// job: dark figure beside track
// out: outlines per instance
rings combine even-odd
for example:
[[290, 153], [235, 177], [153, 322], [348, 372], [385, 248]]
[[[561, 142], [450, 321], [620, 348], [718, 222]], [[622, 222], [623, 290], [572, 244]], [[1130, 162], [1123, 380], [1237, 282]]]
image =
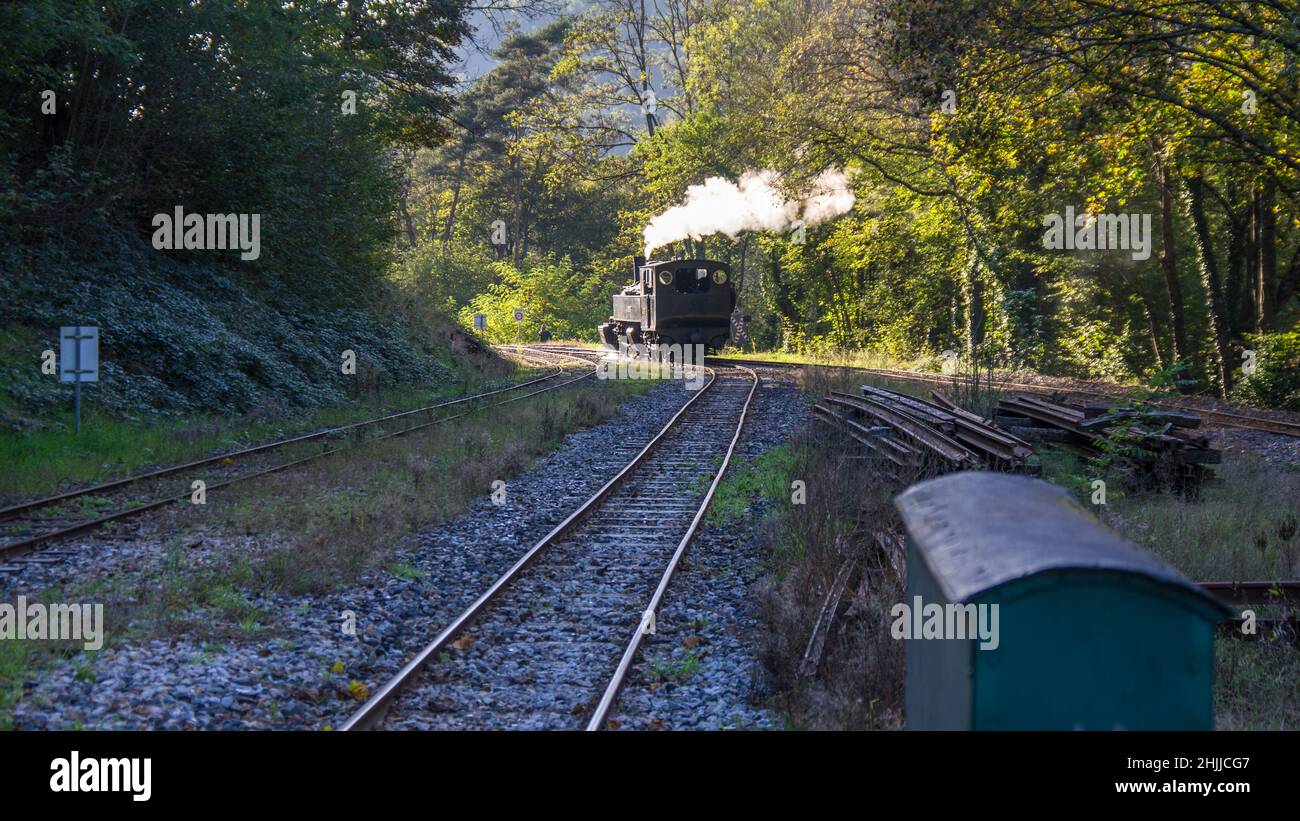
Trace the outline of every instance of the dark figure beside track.
[[546, 328], [543, 324], [540, 329], [539, 336], [539, 340], [543, 343], [549, 342], [551, 338], [550, 332]]

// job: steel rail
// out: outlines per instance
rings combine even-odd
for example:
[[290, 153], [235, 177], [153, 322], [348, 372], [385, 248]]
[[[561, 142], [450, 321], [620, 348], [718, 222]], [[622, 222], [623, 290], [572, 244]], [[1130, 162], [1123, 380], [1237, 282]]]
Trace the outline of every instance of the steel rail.
[[391, 702], [407, 683], [458, 634], [473, 622], [543, 551], [552, 546], [595, 509], [640, 466], [677, 425], [691, 407], [716, 384], [716, 374], [712, 369], [703, 368], [709, 375], [708, 381], [674, 414], [657, 434], [613, 477], [561, 522], [539, 540], [467, 608], [450, 623], [381, 687], [338, 728], [343, 731], [372, 729], [382, 720]]
[[747, 371], [753, 381], [741, 410], [734, 433], [719, 467], [685, 534], [679, 542], [642, 617], [641, 621], [629, 642], [614, 673], [592, 715], [585, 729], [592, 731], [601, 729], [640, 647], [641, 641], [653, 621], [673, 576], [690, 543], [693, 539], [713, 497], [728, 467], [742, 432], [753, 397], [759, 383], [758, 375], [749, 368], [737, 366], [739, 370]]
[[[709, 357], [708, 361], [718, 363], [796, 369], [815, 367], [857, 371], [879, 377], [932, 384], [950, 384], [953, 380], [952, 376], [927, 374], [915, 372], [826, 363], [809, 363]], [[1251, 415], [1202, 408], [1194, 405], [1155, 405], [1163, 409], [1191, 411], [1208, 420], [1215, 420], [1227, 427], [1270, 432], [1300, 438], [1300, 423]], [[997, 380], [992, 380], [987, 384], [1001, 390], [1012, 390], [1048, 394], [1066, 393], [1103, 399], [1117, 399], [1117, 394], [1085, 389]]]
[[1257, 605], [1281, 603], [1300, 603], [1300, 580], [1286, 580], [1284, 581], [1243, 581], [1239, 582], [1221, 581], [1209, 581], [1197, 582], [1201, 588], [1228, 604], [1238, 604]]
[[[92, 493], [100, 493], [143, 481], [162, 477], [229, 459], [240, 458], [302, 442], [310, 441], [393, 420], [515, 390], [555, 378], [563, 373], [562, 369], [545, 376], [502, 388], [458, 398], [419, 408], [387, 415], [246, 448], [111, 481], [92, 486], [32, 500], [0, 509], [0, 521], [12, 518], [17, 514], [45, 507]], [[577, 357], [569, 357], [585, 362]]]
[[586, 349], [573, 347], [545, 347], [537, 345], [498, 345], [497, 348], [502, 349], [508, 352], [525, 351], [536, 354], [562, 356], [587, 363], [598, 361], [607, 354], [618, 352], [607, 350]]
[[[107, 523], [143, 513], [188, 498], [192, 493], [186, 492], [178, 495], [159, 499], [137, 506], [0, 546], [0, 559], [12, 559], [30, 552], [38, 546], [89, 530]], [[373, 444], [421, 430], [558, 389], [593, 376], [593, 372], [479, 408], [437, 419], [367, 440], [364, 444]], [[339, 447], [205, 486], [205, 491], [217, 490], [238, 483], [262, 477], [333, 455], [349, 447]], [[502, 392], [494, 391], [473, 398], [480, 398]], [[525, 384], [535, 384], [538, 380], [533, 380]]]

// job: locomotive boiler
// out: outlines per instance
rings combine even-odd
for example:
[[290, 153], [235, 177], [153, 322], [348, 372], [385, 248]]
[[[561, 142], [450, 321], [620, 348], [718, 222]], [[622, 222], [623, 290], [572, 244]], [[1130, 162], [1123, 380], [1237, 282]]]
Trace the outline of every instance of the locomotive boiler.
[[737, 303], [730, 267], [722, 262], [706, 260], [676, 260], [648, 261], [638, 256], [634, 261], [634, 282], [613, 297], [613, 314], [608, 321], [597, 328], [605, 345], [616, 348], [622, 345], [703, 345], [712, 350], [719, 350], [730, 338], [730, 319]]

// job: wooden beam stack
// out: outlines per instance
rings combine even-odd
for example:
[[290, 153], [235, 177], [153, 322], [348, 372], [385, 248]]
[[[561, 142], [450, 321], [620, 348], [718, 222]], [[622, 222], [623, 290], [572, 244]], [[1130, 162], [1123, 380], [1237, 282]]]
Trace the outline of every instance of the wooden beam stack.
[[1058, 442], [1086, 456], [1095, 457], [1110, 451], [1134, 469], [1135, 474], [1154, 484], [1170, 484], [1183, 489], [1199, 486], [1214, 479], [1213, 469], [1205, 466], [1221, 462], [1221, 451], [1211, 446], [1208, 435], [1194, 431], [1202, 424], [1198, 416], [1185, 412], [1128, 405], [1093, 404], [1079, 405], [1027, 395], [1014, 395], [1000, 400], [995, 420], [1027, 438]]
[[936, 472], [983, 468], [1013, 471], [1033, 471], [1029, 461], [1032, 449], [1029, 443], [960, 408], [937, 392], [932, 392], [933, 402], [864, 384], [861, 396], [832, 392], [814, 407], [815, 418], [838, 429], [896, 468]]

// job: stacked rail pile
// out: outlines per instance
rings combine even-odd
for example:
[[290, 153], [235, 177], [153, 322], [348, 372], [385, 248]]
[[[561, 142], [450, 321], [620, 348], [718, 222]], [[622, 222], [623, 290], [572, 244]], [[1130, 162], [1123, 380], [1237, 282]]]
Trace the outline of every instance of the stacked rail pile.
[[940, 472], [980, 468], [1027, 472], [1032, 449], [1027, 442], [960, 408], [936, 392], [931, 394], [935, 401], [928, 401], [864, 384], [861, 397], [833, 391], [814, 407], [815, 418], [841, 431], [893, 467], [895, 473]]
[[1221, 462], [1221, 451], [1211, 447], [1209, 435], [1192, 431], [1200, 426], [1201, 419], [1193, 414], [1173, 410], [1136, 407], [1120, 407], [1099, 403], [1078, 405], [1026, 395], [1001, 398], [995, 421], [1030, 439], [1059, 442], [1086, 456], [1095, 457], [1108, 452], [1132, 467], [1137, 475], [1157, 484], [1170, 483], [1179, 487], [1196, 487], [1214, 478], [1213, 469], [1205, 466]]

